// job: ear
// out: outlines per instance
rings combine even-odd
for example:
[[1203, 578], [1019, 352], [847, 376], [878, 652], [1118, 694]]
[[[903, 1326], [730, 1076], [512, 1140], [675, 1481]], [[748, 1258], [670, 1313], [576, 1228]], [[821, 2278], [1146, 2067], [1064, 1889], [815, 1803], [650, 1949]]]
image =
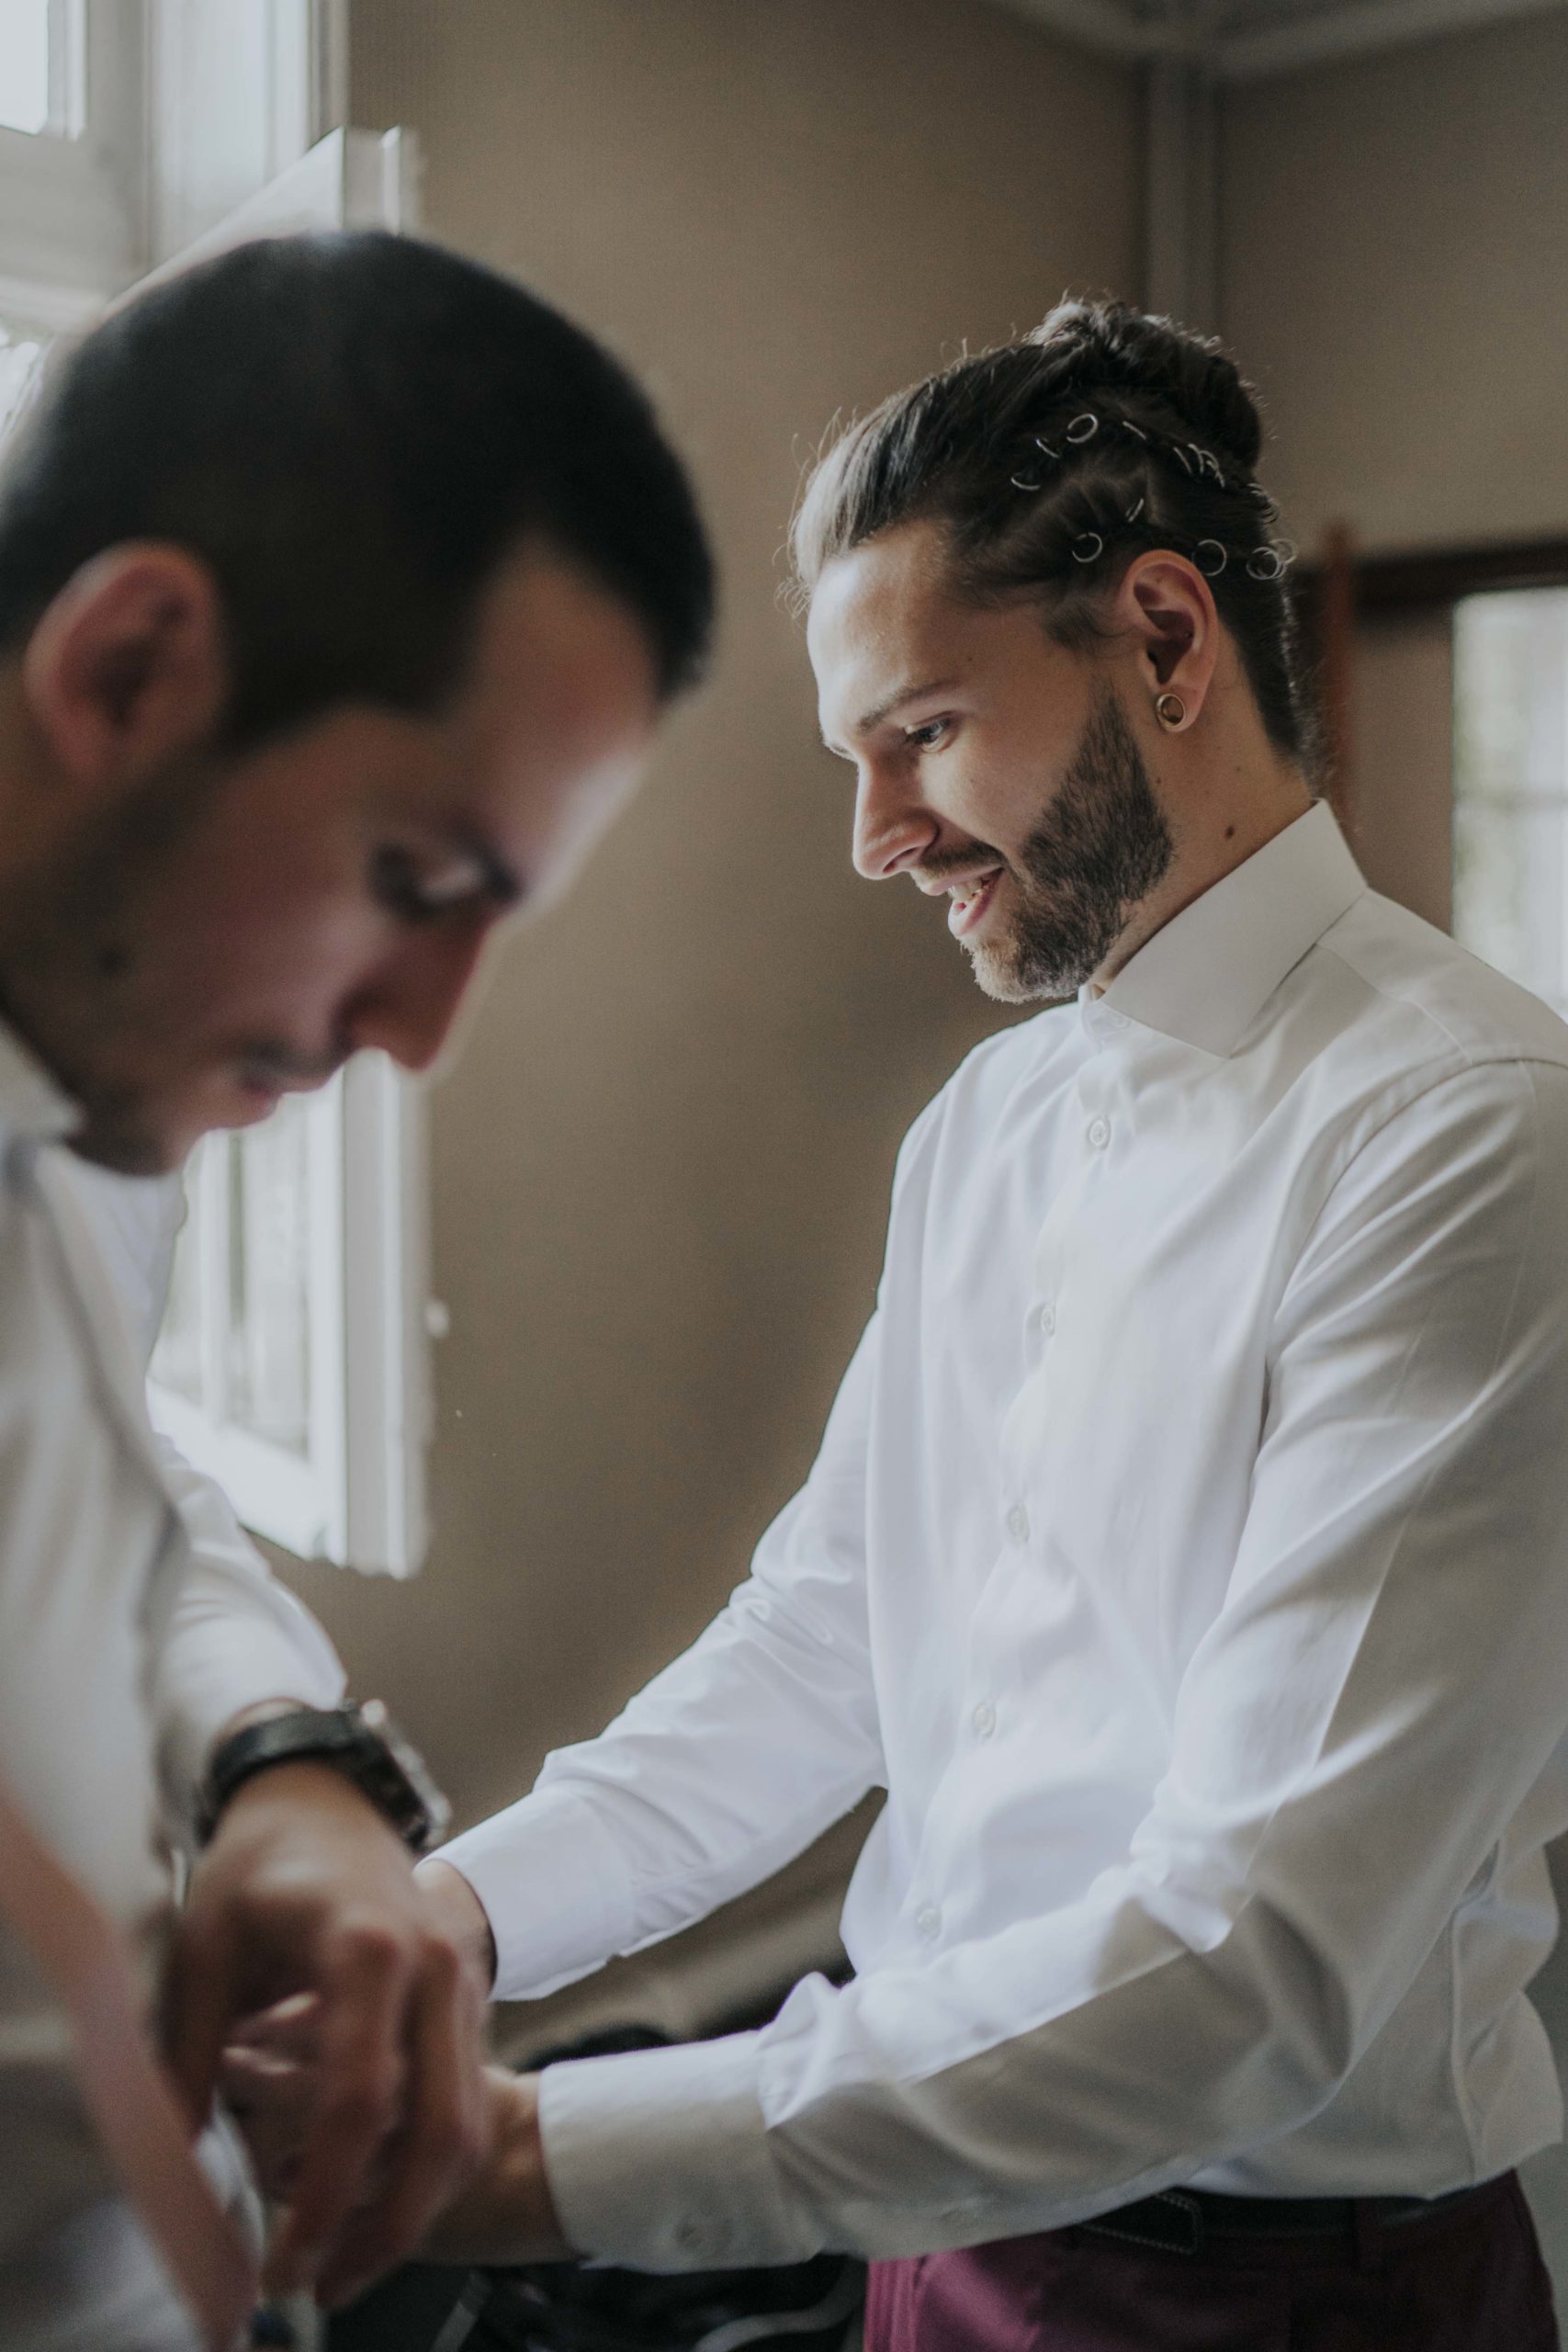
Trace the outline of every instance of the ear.
[[1175, 692], [1187, 708], [1183, 728], [1190, 728], [1200, 714], [1212, 684], [1219, 652], [1220, 625], [1210, 584], [1192, 563], [1169, 550], [1153, 550], [1134, 560], [1117, 591], [1115, 622], [1134, 639], [1142, 681], [1152, 703], [1162, 694]]
[[107, 549], [83, 566], [55, 596], [34, 628], [22, 659], [22, 694], [57, 773], [85, 796], [114, 793], [141, 780], [211, 737], [220, 720], [228, 692], [228, 664], [218, 588], [208, 568], [186, 549], [162, 543], [131, 543]]

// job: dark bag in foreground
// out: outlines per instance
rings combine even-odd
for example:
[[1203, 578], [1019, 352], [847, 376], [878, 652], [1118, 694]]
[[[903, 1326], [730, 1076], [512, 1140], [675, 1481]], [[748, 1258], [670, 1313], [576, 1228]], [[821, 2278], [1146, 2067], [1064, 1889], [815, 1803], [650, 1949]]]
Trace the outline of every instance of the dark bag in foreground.
[[328, 2352], [763, 2352], [775, 2346], [795, 2352], [842, 2352], [856, 2340], [864, 2289], [864, 2267], [848, 2256], [822, 2256], [804, 2264], [782, 2267], [659, 2277], [615, 2269], [553, 2264], [499, 2273], [418, 2268], [402, 2271], [331, 2324]]

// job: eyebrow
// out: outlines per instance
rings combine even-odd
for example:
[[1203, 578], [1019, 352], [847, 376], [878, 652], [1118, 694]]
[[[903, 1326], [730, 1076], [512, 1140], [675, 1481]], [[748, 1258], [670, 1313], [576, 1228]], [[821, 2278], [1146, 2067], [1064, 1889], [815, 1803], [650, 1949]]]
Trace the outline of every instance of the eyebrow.
[[[949, 691], [957, 682], [951, 678], [939, 678], [927, 682], [902, 685], [862, 716], [852, 731], [862, 738], [871, 733], [903, 706], [932, 695]], [[840, 756], [847, 756], [842, 748], [824, 736], [823, 741], [826, 748]]]

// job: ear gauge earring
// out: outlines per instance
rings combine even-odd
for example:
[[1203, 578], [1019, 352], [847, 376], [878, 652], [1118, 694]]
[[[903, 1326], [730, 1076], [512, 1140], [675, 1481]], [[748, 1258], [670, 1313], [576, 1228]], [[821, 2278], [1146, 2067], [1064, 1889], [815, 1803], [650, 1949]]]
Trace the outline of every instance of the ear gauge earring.
[[1185, 703], [1178, 694], [1167, 691], [1155, 699], [1155, 713], [1160, 724], [1167, 731], [1174, 732], [1184, 724], [1187, 714]]

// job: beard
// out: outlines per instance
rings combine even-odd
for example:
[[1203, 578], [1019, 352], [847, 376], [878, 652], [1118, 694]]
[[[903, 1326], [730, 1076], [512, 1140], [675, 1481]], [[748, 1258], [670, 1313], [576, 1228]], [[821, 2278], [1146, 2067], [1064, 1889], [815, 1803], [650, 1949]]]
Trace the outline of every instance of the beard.
[[142, 906], [160, 865], [209, 807], [220, 780], [210, 765], [191, 761], [150, 781], [127, 802], [95, 817], [40, 869], [28, 873], [0, 900], [0, 1013], [76, 1104], [82, 1122], [69, 1140], [76, 1153], [124, 1174], [161, 1173], [176, 1157], [161, 1133], [152, 1103], [159, 1088], [145, 1049], [161, 1046], [166, 1019], [152, 1018], [143, 991]]
[[1135, 908], [1158, 887], [1172, 865], [1176, 847], [1135, 739], [1113, 692], [1103, 690], [1050, 805], [1014, 860], [1003, 860], [1019, 904], [1010, 922], [993, 924], [993, 937], [964, 943], [981, 989], [998, 1001], [1019, 1003], [1074, 996], [1109, 957]]

